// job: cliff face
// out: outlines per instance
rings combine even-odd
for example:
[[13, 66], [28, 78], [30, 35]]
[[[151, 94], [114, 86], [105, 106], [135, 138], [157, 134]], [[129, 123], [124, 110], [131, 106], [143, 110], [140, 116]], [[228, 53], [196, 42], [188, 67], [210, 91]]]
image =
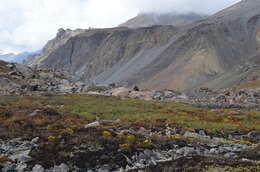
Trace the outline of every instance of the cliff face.
[[[155, 26], [156, 27], [134, 29], [122, 28], [105, 29], [85, 30], [85, 32], [69, 38], [66, 42], [62, 43], [54, 39], [49, 42], [56, 42], [60, 45], [51, 46], [54, 47], [59, 46], [59, 48], [53, 48], [48, 55], [44, 53], [30, 62], [29, 65], [39, 65], [40, 67], [44, 67], [58, 69], [63, 69], [75, 74], [83, 80], [91, 82], [100, 74], [107, 71], [116, 65], [117, 66], [121, 61], [121, 66], [132, 60], [134, 56], [140, 56], [145, 51], [149, 51], [153, 50], [155, 52], [166, 44], [173, 35], [177, 32], [177, 28], [170, 26], [165, 27]], [[141, 58], [138, 59], [143, 60], [144, 65], [149, 62]], [[46, 49], [52, 49], [48, 44]], [[147, 60], [152, 60], [148, 55]], [[38, 63], [39, 59], [41, 59], [40, 63]]]
[[[195, 23], [180, 27], [166, 26], [157, 26], [142, 28], [131, 29], [122, 27], [122, 28], [85, 30], [75, 31], [65, 31], [47, 44], [42, 53], [28, 63], [32, 66], [36, 65], [43, 67], [66, 70], [73, 74], [78, 78], [87, 82], [106, 83], [124, 83], [128, 85], [138, 85], [145, 88], [154, 89], [168, 89], [189, 90], [205, 84], [211, 88], [223, 88], [235, 84], [243, 78], [232, 79], [236, 73], [231, 73], [238, 68], [243, 68], [248, 60], [257, 55], [260, 48], [260, 29], [259, 25], [260, 9], [260, 1], [256, 0], [244, 0], [237, 4], [203, 20]], [[214, 80], [221, 84], [217, 87]], [[254, 68], [258, 76], [259, 70]]]

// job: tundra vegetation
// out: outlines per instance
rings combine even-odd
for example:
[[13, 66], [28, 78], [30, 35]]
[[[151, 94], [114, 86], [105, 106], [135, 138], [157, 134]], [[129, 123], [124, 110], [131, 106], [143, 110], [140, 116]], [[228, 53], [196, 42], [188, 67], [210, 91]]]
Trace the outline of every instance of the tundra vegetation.
[[[253, 138], [246, 138], [243, 140], [238, 140], [229, 138], [229, 134], [235, 132], [242, 134], [260, 130], [260, 112], [255, 110], [229, 109], [211, 109], [194, 107], [190, 105], [176, 102], [148, 101], [137, 99], [122, 99], [117, 97], [77, 94], [69, 95], [19, 96], [0, 96], [0, 139], [11, 139], [19, 137], [26, 140], [30, 140], [36, 137], [40, 139], [38, 148], [31, 151], [30, 156], [34, 158], [27, 164], [31, 168], [37, 164], [41, 164], [46, 168], [50, 168], [57, 164], [66, 162], [70, 162], [80, 168], [84, 168], [89, 167], [94, 168], [98, 165], [105, 164], [114, 164], [112, 168], [125, 167], [128, 163], [125, 156], [131, 157], [137, 152], [141, 152], [145, 150], [170, 150], [172, 143], [183, 145], [203, 143], [208, 144], [210, 140], [197, 137], [189, 137], [179, 134], [164, 134], [167, 128], [182, 132], [195, 132], [202, 131], [212, 138], [214, 137], [227, 138], [218, 142], [222, 145], [236, 144], [247, 145], [255, 145], [259, 144], [257, 140]], [[245, 153], [241, 153], [241, 156], [251, 158], [255, 160], [255, 162], [242, 163], [240, 159], [233, 159], [228, 162], [224, 159], [219, 157], [211, 157], [206, 160], [202, 157], [195, 157], [191, 163], [179, 163], [171, 166], [180, 169], [190, 171], [196, 171], [204, 170], [209, 171], [215, 168], [228, 171], [255, 171], [259, 170], [259, 156], [257, 153], [260, 149], [259, 145], [252, 150]], [[88, 128], [84, 126], [97, 120], [100, 121], [100, 125]], [[12, 160], [5, 157], [0, 157], [0, 163]], [[85, 146], [85, 152], [77, 152], [80, 146]], [[148, 130], [151, 134], [145, 134]], [[184, 162], [186, 158], [179, 160]], [[170, 167], [170, 163], [164, 165]], [[70, 157], [72, 151], [74, 156]]]

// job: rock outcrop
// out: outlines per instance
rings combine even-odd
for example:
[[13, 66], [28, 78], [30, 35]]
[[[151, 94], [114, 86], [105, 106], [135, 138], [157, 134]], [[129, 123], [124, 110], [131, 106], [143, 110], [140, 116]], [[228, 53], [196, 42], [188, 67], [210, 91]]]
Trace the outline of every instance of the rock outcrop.
[[46, 69], [34, 69], [21, 64], [15, 63], [11, 63], [0, 61], [0, 95], [19, 94], [42, 93], [72, 93], [83, 92], [87, 88], [84, 83], [76, 82], [72, 82], [71, 77], [68, 73], [62, 71], [58, 71]]

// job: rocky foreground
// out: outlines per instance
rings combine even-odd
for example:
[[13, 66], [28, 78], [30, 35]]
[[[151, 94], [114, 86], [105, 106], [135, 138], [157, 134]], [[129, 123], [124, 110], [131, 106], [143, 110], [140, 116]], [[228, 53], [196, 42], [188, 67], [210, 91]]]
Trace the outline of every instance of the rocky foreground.
[[0, 165], [1, 171], [32, 171], [37, 172], [96, 171], [100, 172], [119, 171], [207, 171], [215, 170], [222, 171], [260, 171], [260, 146], [259, 111], [254, 110], [228, 109], [205, 109], [173, 102], [149, 101], [125, 98], [114, 98], [109, 96], [67, 95], [54, 96], [50, 95], [40, 96], [2, 96], [0, 100]]
[[[259, 145], [255, 144], [250, 144], [246, 141], [228, 141], [224, 138], [207, 136], [203, 130], [198, 132], [180, 131], [169, 128], [159, 131], [153, 131], [142, 128], [143, 134], [131, 128], [127, 130], [121, 129], [104, 131], [98, 142], [103, 142], [102, 146], [93, 143], [90, 145], [86, 142], [89, 138], [80, 134], [82, 143], [80, 144], [73, 141], [79, 133], [73, 136], [67, 133], [57, 138], [50, 138], [47, 143], [40, 141], [38, 136], [30, 141], [19, 139], [15, 139], [7, 141], [0, 140], [1, 156], [1, 166], [3, 172], [8, 171], [31, 171], [35, 172], [50, 171], [97, 171], [101, 172], [118, 171], [134, 171], [142, 169], [148, 171], [198, 171], [202, 170], [206, 171], [211, 168], [227, 170], [233, 169], [237, 169], [241, 171], [260, 171], [259, 157], [260, 155]], [[230, 137], [242, 137], [259, 140], [259, 133], [255, 132], [251, 132], [245, 135], [230, 135]], [[115, 144], [124, 138], [130, 143], [121, 144], [117, 150]], [[99, 135], [99, 131], [91, 130], [92, 135]], [[81, 129], [81, 132], [89, 133], [89, 129]], [[134, 138], [136, 134], [138, 134], [138, 138]], [[133, 153], [130, 149], [135, 149]], [[136, 145], [136, 148], [131, 147]]]

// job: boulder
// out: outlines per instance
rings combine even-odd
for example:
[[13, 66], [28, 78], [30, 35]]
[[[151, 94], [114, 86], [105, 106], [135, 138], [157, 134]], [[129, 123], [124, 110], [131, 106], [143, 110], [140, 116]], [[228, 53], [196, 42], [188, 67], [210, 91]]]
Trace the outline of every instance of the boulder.
[[130, 93], [130, 90], [124, 87], [121, 87], [114, 89], [111, 91], [111, 95], [114, 96], [124, 98], [128, 97]]
[[153, 92], [149, 91], [133, 91], [129, 93], [129, 98], [141, 99], [146, 100], [152, 100], [153, 98]]

